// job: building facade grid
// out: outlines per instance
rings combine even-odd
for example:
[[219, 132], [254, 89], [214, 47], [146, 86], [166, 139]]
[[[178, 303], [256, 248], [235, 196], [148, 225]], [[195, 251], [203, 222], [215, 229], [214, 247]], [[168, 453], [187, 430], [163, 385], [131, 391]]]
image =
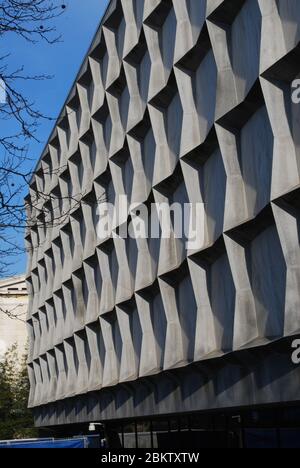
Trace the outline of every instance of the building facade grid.
[[[180, 411], [218, 407], [279, 401], [282, 396], [280, 380], [286, 373], [273, 377], [272, 344], [300, 331], [299, 170], [299, 130], [300, 108], [291, 101], [291, 84], [300, 74], [300, 6], [297, 0], [111, 0], [61, 115], [38, 164], [30, 186], [29, 200], [41, 192], [52, 195], [45, 201], [42, 197], [29, 216], [38, 220], [26, 233], [26, 242], [30, 255], [27, 274], [29, 304], [27, 321], [30, 338], [28, 366], [31, 386], [29, 406], [34, 408], [38, 425], [106, 418], [173, 412], [176, 405], [168, 404], [160, 391], [171, 394]], [[205, 236], [203, 249], [186, 252], [183, 239], [145, 239], [97, 238], [97, 199], [117, 203], [119, 195], [126, 195], [129, 203], [205, 203]], [[44, 229], [43, 209], [52, 211], [57, 219], [70, 209], [70, 200], [82, 198], [62, 221]], [[204, 403], [193, 401], [193, 390], [187, 397], [180, 386], [183, 378], [190, 389], [198, 378]], [[263, 367], [253, 373], [253, 359]], [[130, 223], [130, 213], [124, 213], [123, 223]], [[84, 395], [89, 395], [90, 410], [84, 403]], [[238, 380], [243, 385], [236, 394], [235, 385]], [[117, 400], [106, 395], [119, 391]], [[284, 398], [293, 399], [293, 387]], [[67, 401], [73, 407], [68, 418]], [[252, 368], [244, 373], [241, 363]]]

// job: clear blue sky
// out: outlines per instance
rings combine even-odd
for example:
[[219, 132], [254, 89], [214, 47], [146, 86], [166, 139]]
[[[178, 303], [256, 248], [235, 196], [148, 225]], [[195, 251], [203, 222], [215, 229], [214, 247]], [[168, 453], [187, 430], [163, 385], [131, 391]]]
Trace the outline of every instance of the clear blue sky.
[[[61, 2], [67, 5], [65, 13], [59, 18], [54, 21], [59, 33], [62, 34], [62, 42], [54, 45], [49, 45], [44, 42], [32, 45], [12, 35], [7, 35], [1, 42], [1, 55], [11, 52], [10, 65], [13, 70], [24, 65], [24, 73], [31, 75], [50, 75], [54, 77], [50, 80], [43, 81], [25, 82], [24, 91], [29, 98], [35, 102], [37, 108], [44, 114], [54, 118], [58, 116], [89, 46], [106, 8], [109, 0], [68, 0]], [[30, 156], [33, 161], [37, 161], [53, 127], [54, 123], [49, 121], [42, 120], [36, 136], [41, 143], [30, 142]], [[26, 254], [13, 258], [14, 264], [9, 274], [16, 274], [24, 272], [26, 267]], [[7, 131], [13, 134], [13, 123], [6, 122]], [[22, 244], [22, 232], [18, 236], [18, 241]]]

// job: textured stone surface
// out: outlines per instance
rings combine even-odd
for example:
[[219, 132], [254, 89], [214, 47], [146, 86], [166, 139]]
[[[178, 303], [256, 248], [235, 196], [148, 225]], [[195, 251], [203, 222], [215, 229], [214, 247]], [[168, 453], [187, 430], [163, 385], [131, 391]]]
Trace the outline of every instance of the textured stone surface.
[[[13, 277], [0, 280], [0, 359], [4, 357], [5, 352], [14, 345], [17, 344], [20, 357], [26, 352], [27, 339], [26, 324], [25, 322], [28, 304], [28, 297], [26, 287], [25, 278], [24, 274], [19, 276]], [[14, 319], [11, 317], [16, 317], [19, 319]]]
[[[34, 408], [38, 425], [101, 419], [129, 417], [230, 406], [269, 403], [297, 399], [298, 370], [291, 367], [289, 353], [281, 355], [273, 343], [300, 332], [299, 175], [299, 127], [300, 107], [291, 101], [291, 82], [300, 74], [300, 4], [298, 0], [120, 0], [111, 2], [54, 131], [38, 165], [31, 187], [32, 194], [36, 187], [51, 192], [56, 213], [67, 208], [67, 195], [83, 193], [89, 201], [104, 196], [112, 202], [121, 194], [126, 194], [129, 202], [205, 202], [205, 239], [201, 251], [186, 252], [180, 239], [142, 241], [118, 239], [97, 240], [95, 228], [96, 214], [92, 204], [81, 204], [64, 225], [45, 232], [40, 228], [30, 230], [25, 237], [29, 247], [34, 246], [27, 277], [30, 296], [28, 324], [31, 335], [29, 366], [31, 389], [29, 405]], [[60, 205], [54, 198], [58, 195], [64, 197]], [[49, 174], [49, 167], [62, 169]]]

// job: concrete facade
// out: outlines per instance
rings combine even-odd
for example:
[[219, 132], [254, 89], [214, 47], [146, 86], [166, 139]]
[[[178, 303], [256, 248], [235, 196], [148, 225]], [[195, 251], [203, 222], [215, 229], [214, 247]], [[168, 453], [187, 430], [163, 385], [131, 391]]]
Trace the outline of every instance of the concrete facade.
[[0, 360], [7, 350], [15, 344], [18, 346], [18, 350], [21, 355], [25, 353], [28, 339], [26, 321], [25, 323], [28, 306], [28, 295], [24, 275], [13, 277], [0, 280]]
[[[300, 301], [299, 200], [300, 175], [299, 130], [300, 106], [292, 102], [292, 82], [300, 74], [300, 2], [293, 0], [112, 0], [38, 165], [30, 187], [31, 196], [38, 189], [52, 194], [53, 209], [57, 215], [67, 208], [67, 198], [82, 193], [86, 201], [72, 211], [64, 224], [45, 231], [39, 227], [27, 231], [26, 241], [31, 254], [27, 277], [29, 294], [28, 325], [31, 334], [29, 364], [31, 387], [29, 406], [33, 408], [37, 426], [194, 411], [299, 400], [300, 371], [291, 362], [289, 337], [300, 334]], [[111, 238], [99, 240], [96, 234], [96, 200], [102, 197], [113, 203], [120, 194], [126, 195], [129, 202], [203, 202], [205, 206], [205, 241], [200, 251], [186, 252], [182, 240], [176, 238], [140, 241]], [[124, 213], [124, 223], [130, 219], [130, 213]]]

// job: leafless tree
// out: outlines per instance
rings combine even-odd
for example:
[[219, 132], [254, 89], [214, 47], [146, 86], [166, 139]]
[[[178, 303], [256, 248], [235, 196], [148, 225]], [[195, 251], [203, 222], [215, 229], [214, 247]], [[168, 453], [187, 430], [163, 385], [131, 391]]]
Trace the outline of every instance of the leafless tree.
[[[10, 57], [15, 51], [8, 51], [0, 57], [0, 101], [5, 95], [5, 99], [0, 105], [0, 278], [6, 275], [15, 255], [19, 255], [23, 248], [16, 240], [15, 231], [28, 227], [28, 222], [37, 225], [41, 223], [45, 228], [56, 223], [61, 223], [68, 213], [63, 213], [56, 219], [51, 210], [53, 195], [37, 191], [28, 202], [23, 200], [24, 189], [29, 185], [32, 173], [24, 170], [28, 165], [28, 146], [32, 140], [38, 141], [37, 134], [37, 128], [42, 119], [52, 119], [52, 117], [43, 115], [35, 106], [31, 99], [22, 92], [22, 82], [30, 80], [43, 80], [51, 78], [43, 74], [32, 76], [27, 74], [22, 64], [12, 71], [9, 66]], [[61, 38], [55, 27], [55, 20], [64, 12], [66, 5], [60, 0], [1, 0], [0, 7], [0, 40], [9, 35], [17, 35], [33, 47], [36, 42], [43, 41], [50, 45], [57, 43]], [[1, 121], [8, 121], [13, 131], [7, 135], [1, 128]], [[78, 203], [82, 202], [80, 197], [71, 197], [70, 210]], [[26, 202], [28, 210], [35, 215], [29, 221], [26, 217]], [[41, 199], [45, 201], [43, 209], [39, 209]], [[64, 168], [54, 168], [53, 171], [60, 171]], [[15, 63], [19, 57], [14, 57]], [[8, 125], [3, 125], [4, 130]]]
[[59, 16], [66, 7], [67, 6], [59, 1], [53, 0], [2, 0], [0, 7], [0, 16], [1, 20], [0, 29], [0, 36], [11, 32], [19, 35], [28, 41], [33, 42], [39, 39], [42, 39], [52, 43], [56, 42], [58, 38], [56, 32], [56, 30], [51, 21]]
[[[0, 106], [0, 120], [7, 119], [14, 119], [18, 131], [10, 135], [0, 135], [0, 147], [5, 154], [9, 154], [14, 158], [24, 158], [26, 150], [24, 140], [35, 138], [35, 131], [40, 118], [45, 117], [34, 106], [29, 98], [19, 91], [19, 83], [25, 80], [42, 80], [50, 77], [43, 74], [36, 76], [31, 76], [24, 73], [24, 68], [22, 64], [14, 70], [8, 69], [7, 60], [13, 52], [8, 50], [4, 55], [0, 56], [0, 86], [2, 89], [2, 96], [5, 92], [5, 105]], [[61, 15], [66, 7], [60, 0], [1, 0], [0, 9], [0, 39], [7, 35], [17, 35], [32, 45], [38, 41], [43, 40], [50, 44], [55, 44], [60, 40], [60, 36], [57, 32], [55, 26], [55, 18]]]
[[[4, 55], [0, 56], [0, 96], [3, 100], [0, 104], [0, 246], [0, 277], [6, 274], [7, 268], [13, 255], [19, 253], [20, 246], [16, 245], [12, 229], [21, 227], [25, 219], [24, 204], [21, 199], [21, 195], [29, 178], [29, 174], [24, 173], [23, 168], [28, 155], [28, 145], [31, 140], [37, 140], [36, 132], [40, 119], [52, 117], [42, 115], [31, 100], [20, 91], [22, 82], [26, 80], [42, 80], [50, 78], [46, 75], [32, 76], [26, 74], [22, 64], [12, 71], [8, 65], [10, 56], [16, 52], [8, 50]], [[9, 35], [16, 35], [33, 46], [38, 41], [45, 41], [49, 44], [54, 44], [60, 40], [60, 36], [57, 32], [55, 26], [55, 19], [62, 14], [67, 6], [59, 0], [1, 0], [0, 7], [0, 40]], [[9, 121], [9, 127], [13, 129], [8, 135], [5, 130], [8, 125], [1, 125], [1, 121]], [[19, 57], [13, 57], [16, 63]]]

